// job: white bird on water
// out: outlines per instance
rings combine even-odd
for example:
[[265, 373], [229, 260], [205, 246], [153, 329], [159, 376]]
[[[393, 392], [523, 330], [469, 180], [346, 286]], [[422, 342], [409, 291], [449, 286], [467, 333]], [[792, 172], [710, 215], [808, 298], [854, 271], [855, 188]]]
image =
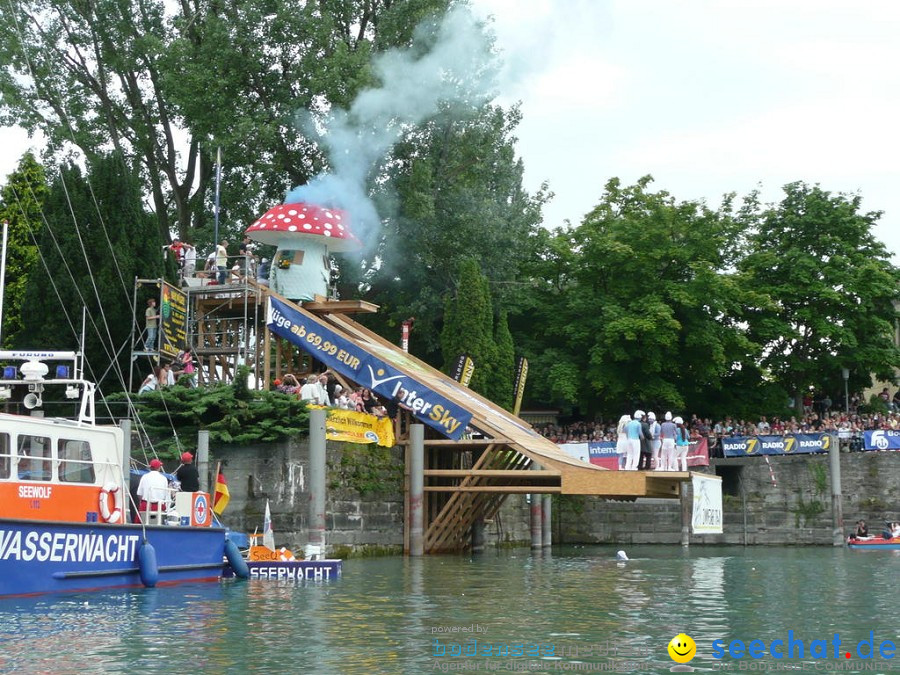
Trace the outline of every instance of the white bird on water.
[[629, 560], [629, 559], [626, 554], [623, 550], [619, 550], [616, 555], [616, 556], [617, 561], [625, 561]]

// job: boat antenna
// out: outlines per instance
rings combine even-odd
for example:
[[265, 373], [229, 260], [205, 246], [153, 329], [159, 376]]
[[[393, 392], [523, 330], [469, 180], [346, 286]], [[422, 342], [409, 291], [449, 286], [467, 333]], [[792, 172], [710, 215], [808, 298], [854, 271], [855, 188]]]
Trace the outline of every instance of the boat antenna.
[[3, 228], [2, 237], [2, 250], [0, 250], [0, 346], [2, 346], [3, 305], [3, 301], [5, 293], [5, 277], [6, 259], [8, 235], [8, 220], [3, 220], [2, 224]]

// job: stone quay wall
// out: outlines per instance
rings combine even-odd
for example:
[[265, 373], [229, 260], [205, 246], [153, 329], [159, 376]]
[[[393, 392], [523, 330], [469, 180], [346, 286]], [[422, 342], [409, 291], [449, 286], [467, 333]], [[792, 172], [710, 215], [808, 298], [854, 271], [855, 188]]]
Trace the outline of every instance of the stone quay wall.
[[[757, 457], [714, 460], [708, 471], [723, 477], [724, 534], [690, 536], [695, 544], [832, 545], [831, 487], [827, 454], [788, 456]], [[403, 534], [402, 449], [327, 443], [326, 512], [326, 542], [329, 555], [402, 553]], [[309, 449], [306, 438], [275, 444], [224, 447], [211, 451], [210, 472], [214, 472], [216, 461], [222, 459], [231, 497], [222, 520], [233, 529], [252, 533], [255, 529], [261, 532], [266, 501], [270, 501], [276, 544], [300, 551], [307, 542]], [[681, 506], [679, 500], [659, 499], [616, 501], [580, 496], [553, 496], [552, 526], [553, 544], [678, 544], [681, 540]], [[884, 520], [900, 520], [900, 452], [841, 453], [844, 531], [849, 534], [858, 518], [866, 519], [873, 534], [880, 532]], [[510, 495], [497, 515], [485, 527], [486, 545], [530, 546], [529, 503], [526, 495]]]
[[[698, 544], [811, 545], [832, 545], [832, 507], [829, 459], [827, 453], [790, 456], [770, 456], [768, 465], [763, 457], [714, 459], [707, 472], [723, 477], [723, 535], [691, 535], [690, 542]], [[681, 542], [681, 506], [679, 500], [659, 499], [639, 499], [635, 501], [612, 501], [594, 497], [553, 496], [553, 544], [676, 544]], [[841, 453], [841, 487], [845, 534], [849, 534], [860, 517], [868, 522], [872, 534], [880, 533], [884, 521], [900, 520], [900, 452]], [[526, 496], [515, 495], [507, 499], [497, 518], [486, 524], [486, 544], [530, 545], [529, 507]]]
[[[351, 553], [363, 554], [402, 553], [403, 533], [402, 457], [400, 448], [390, 449], [328, 442], [326, 448], [326, 554], [345, 557]], [[309, 445], [307, 437], [279, 443], [250, 446], [223, 446], [211, 449], [210, 474], [214, 474], [217, 461], [222, 461], [231, 500], [221, 518], [231, 529], [250, 533], [262, 531], [266, 500], [270, 503], [276, 547], [284, 546], [298, 553], [308, 543], [309, 465]]]

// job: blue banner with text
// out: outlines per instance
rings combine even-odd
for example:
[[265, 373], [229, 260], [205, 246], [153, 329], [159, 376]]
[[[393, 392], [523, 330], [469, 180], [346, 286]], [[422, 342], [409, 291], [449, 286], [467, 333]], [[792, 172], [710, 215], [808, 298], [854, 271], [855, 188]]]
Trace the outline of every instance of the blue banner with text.
[[781, 436], [775, 435], [724, 438], [721, 440], [725, 457], [737, 457], [767, 455], [792, 455], [824, 452], [828, 450], [833, 440], [831, 435], [820, 433], [811, 434], [797, 434]]
[[864, 448], [867, 450], [900, 450], [900, 430], [885, 429], [864, 431]]
[[360, 346], [346, 339], [315, 319], [297, 311], [286, 303], [270, 297], [268, 306], [267, 325], [270, 330], [308, 352], [328, 368], [371, 390], [387, 400], [395, 400], [417, 418], [450, 439], [456, 440], [462, 437], [472, 417], [470, 412], [380, 359], [367, 352]]

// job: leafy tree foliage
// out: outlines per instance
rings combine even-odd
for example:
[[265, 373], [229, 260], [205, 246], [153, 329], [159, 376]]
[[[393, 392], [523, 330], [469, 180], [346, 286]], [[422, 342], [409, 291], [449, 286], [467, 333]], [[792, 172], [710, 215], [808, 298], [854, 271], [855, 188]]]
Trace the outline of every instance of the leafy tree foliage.
[[736, 362], [745, 360], [754, 350], [738, 323], [742, 295], [734, 277], [724, 271], [735, 256], [738, 226], [726, 210], [717, 213], [696, 202], [678, 202], [666, 192], [649, 192], [649, 176], [626, 188], [616, 178], [608, 182], [601, 203], [587, 215], [580, 227], [558, 233], [543, 257], [544, 267], [557, 270], [538, 286], [538, 300], [546, 306], [542, 316], [532, 318], [545, 324], [554, 363], [538, 357], [539, 379], [548, 378], [557, 393], [587, 409], [620, 410], [635, 404], [702, 409], [710, 391], [718, 389]]
[[0, 14], [0, 60], [9, 67], [0, 72], [0, 121], [43, 131], [55, 151], [71, 142], [89, 157], [114, 149], [139, 163], [152, 200], [161, 237], [167, 241], [173, 220], [183, 239], [211, 238], [208, 217], [215, 148], [222, 147], [228, 168], [223, 186], [223, 222], [250, 222], [264, 204], [280, 199], [288, 187], [301, 184], [321, 170], [324, 160], [295, 124], [298, 109], [320, 114], [335, 105], [344, 107], [372, 77], [368, 67], [371, 52], [409, 43], [414, 25], [426, 15], [445, 10], [448, 0], [301, 2], [236, 0], [231, 2], [140, 0], [77, 2], [62, 0], [22, 0]]
[[36, 271], [41, 272], [36, 243], [42, 228], [41, 208], [47, 191], [46, 177], [43, 166], [37, 162], [33, 154], [27, 153], [22, 157], [16, 170], [8, 178], [0, 193], [0, 221], [8, 221], [8, 233], [3, 322], [2, 348], [8, 348], [16, 344], [23, 327], [23, 315], [25, 292], [30, 275]]
[[111, 402], [131, 399], [137, 417], [156, 450], [163, 457], [177, 458], [184, 450], [195, 450], [198, 430], [208, 430], [211, 443], [247, 444], [276, 441], [308, 432], [308, 414], [305, 403], [294, 396], [275, 391], [252, 391], [247, 388], [248, 368], [241, 366], [233, 383], [197, 388], [178, 385], [146, 393], [138, 397], [130, 397], [123, 392], [106, 397]]
[[440, 361], [440, 339], [443, 316], [443, 298], [456, 290], [461, 261], [473, 258], [492, 286], [492, 295], [501, 304], [506, 302], [522, 265], [531, 252], [528, 243], [541, 222], [541, 207], [548, 197], [545, 190], [531, 196], [522, 186], [523, 165], [515, 155], [513, 133], [520, 120], [519, 110], [487, 106], [466, 117], [442, 115], [413, 132], [394, 151], [389, 188], [396, 191], [396, 202], [382, 210], [396, 212], [386, 220], [382, 240], [364, 278], [369, 289], [366, 298], [382, 306], [380, 313], [368, 322], [382, 334], [396, 333], [400, 321], [415, 315], [416, 321], [411, 351], [432, 362]]
[[761, 363], [768, 375], [794, 395], [799, 408], [806, 387], [830, 384], [832, 392], [841, 390], [841, 368], [849, 368], [858, 387], [871, 385], [870, 373], [887, 380], [892, 378], [900, 363], [900, 353], [892, 340], [898, 315], [895, 305], [900, 285], [900, 274], [890, 263], [887, 249], [871, 234], [880, 212], [861, 213], [859, 196], [836, 194], [799, 182], [786, 185], [781, 203], [749, 212], [744, 216], [752, 230], [748, 253], [739, 263], [744, 285], [760, 300], [747, 313], [751, 339], [763, 346]]
[[[161, 243], [152, 218], [143, 208], [141, 183], [119, 155], [98, 156], [90, 164], [88, 177], [75, 165], [63, 166], [52, 182], [44, 204], [45, 223], [39, 242], [41, 264], [39, 273], [30, 274], [24, 302], [29, 309], [23, 316], [24, 328], [19, 337], [23, 346], [62, 349], [77, 349], [82, 323], [82, 307], [86, 310], [87, 325], [86, 350], [87, 364], [99, 385], [114, 389], [124, 385], [129, 350], [121, 348], [127, 344], [137, 317], [133, 305], [133, 281], [136, 277], [159, 276], [162, 271]], [[136, 329], [143, 330], [143, 316]]]

